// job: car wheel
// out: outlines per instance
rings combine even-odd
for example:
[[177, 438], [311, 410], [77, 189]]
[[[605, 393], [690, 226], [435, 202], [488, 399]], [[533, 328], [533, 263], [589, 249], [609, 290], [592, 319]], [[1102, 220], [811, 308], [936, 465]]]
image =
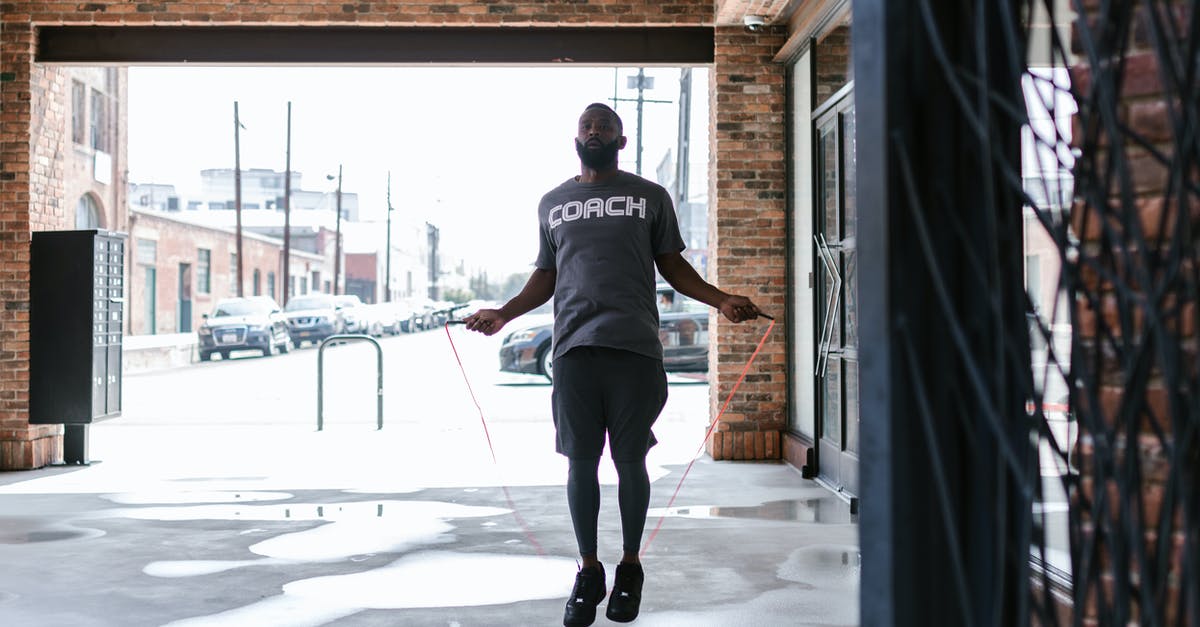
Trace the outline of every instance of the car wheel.
[[221, 355], [223, 360], [228, 360], [231, 358], [230, 355], [230, 351], [226, 350], [219, 351]]
[[212, 356], [211, 352], [205, 351], [201, 351], [199, 354], [199, 359], [204, 362], [211, 361]]
[[261, 349], [263, 357], [268, 357], [272, 356], [276, 353], [274, 341], [269, 338], [267, 344]]
[[539, 360], [539, 367], [543, 375], [548, 379], [553, 381], [552, 354], [551, 347], [547, 346], [541, 353]]
[[279, 353], [285, 354], [289, 352], [291, 344], [288, 339], [284, 339], [279, 346]]

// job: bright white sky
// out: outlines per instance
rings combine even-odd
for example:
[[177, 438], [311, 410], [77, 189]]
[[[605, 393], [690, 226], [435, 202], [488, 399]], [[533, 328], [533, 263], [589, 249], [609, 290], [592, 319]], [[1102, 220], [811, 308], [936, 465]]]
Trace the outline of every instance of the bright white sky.
[[[527, 270], [536, 253], [536, 203], [543, 193], [579, 171], [573, 143], [577, 119], [586, 103], [610, 102], [615, 78], [618, 98], [637, 97], [625, 82], [638, 71], [632, 68], [562, 68], [299, 68], [181, 67], [132, 67], [129, 72], [129, 165], [131, 182], [173, 184], [185, 198], [199, 189], [199, 170], [234, 166], [233, 103], [238, 100], [243, 129], [241, 136], [241, 167], [285, 170], [286, 102], [292, 101], [292, 169], [301, 173], [303, 189], [324, 191], [333, 187], [324, 178], [344, 165], [343, 191], [357, 193], [363, 220], [384, 219], [388, 170], [392, 172], [392, 204], [410, 220], [431, 222], [441, 227], [443, 248], [493, 276]], [[673, 104], [644, 104], [643, 175], [653, 180], [656, 165], [676, 143], [679, 89], [677, 68], [647, 68], [657, 83], [644, 97]], [[622, 169], [635, 171], [636, 104], [622, 101], [617, 106], [630, 144], [621, 154]], [[708, 93], [702, 72], [696, 72], [692, 99], [703, 105]], [[693, 136], [703, 145], [707, 119], [692, 119]]]

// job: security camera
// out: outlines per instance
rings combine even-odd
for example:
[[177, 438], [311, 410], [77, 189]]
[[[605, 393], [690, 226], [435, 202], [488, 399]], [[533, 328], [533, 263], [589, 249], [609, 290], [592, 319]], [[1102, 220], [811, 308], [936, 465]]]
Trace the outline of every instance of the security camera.
[[765, 26], [765, 21], [763, 17], [755, 15], [746, 15], [743, 19], [745, 29], [750, 32], [760, 32]]

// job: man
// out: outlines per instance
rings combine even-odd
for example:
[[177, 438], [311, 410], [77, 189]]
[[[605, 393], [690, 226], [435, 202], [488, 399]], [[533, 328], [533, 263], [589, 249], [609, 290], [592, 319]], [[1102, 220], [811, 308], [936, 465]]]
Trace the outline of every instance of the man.
[[556, 450], [569, 459], [567, 498], [582, 563], [565, 609], [564, 626], [590, 625], [606, 592], [604, 568], [597, 556], [597, 534], [600, 499], [598, 468], [607, 432], [611, 457], [617, 470], [624, 553], [616, 571], [606, 614], [612, 621], [629, 622], [638, 617], [644, 573], [638, 557], [649, 503], [650, 485], [645, 463], [647, 451], [656, 443], [651, 428], [668, 398], [655, 297], [655, 269], [679, 292], [717, 308], [728, 319], [737, 323], [758, 317], [760, 309], [746, 297], [727, 294], [702, 279], [680, 254], [684, 247], [670, 197], [662, 186], [618, 169], [617, 152], [626, 146], [620, 117], [605, 104], [589, 104], [579, 119], [575, 147], [581, 163], [580, 173], [546, 194], [539, 204], [540, 244], [534, 270], [520, 293], [498, 309], [484, 309], [464, 319], [466, 328], [492, 336], [508, 322], [554, 298], [554, 326], [552, 407], [557, 437]]

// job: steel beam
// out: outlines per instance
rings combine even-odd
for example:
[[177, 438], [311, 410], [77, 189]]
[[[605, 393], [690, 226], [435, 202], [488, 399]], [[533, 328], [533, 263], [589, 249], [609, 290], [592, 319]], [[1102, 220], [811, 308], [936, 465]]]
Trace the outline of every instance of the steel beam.
[[227, 26], [47, 26], [38, 28], [36, 61], [43, 63], [138, 65], [192, 63], [225, 65], [304, 64], [407, 65], [544, 64], [671, 66], [709, 64], [714, 59], [713, 27], [369, 27]]

